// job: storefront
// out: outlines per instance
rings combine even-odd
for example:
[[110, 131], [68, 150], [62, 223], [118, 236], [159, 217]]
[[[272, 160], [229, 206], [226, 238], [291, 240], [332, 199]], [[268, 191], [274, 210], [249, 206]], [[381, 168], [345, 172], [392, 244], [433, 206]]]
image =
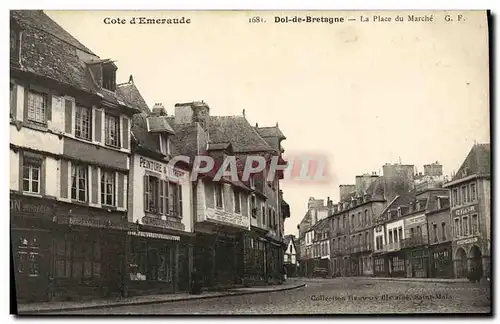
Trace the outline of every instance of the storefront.
[[374, 276], [379, 277], [387, 277], [389, 273], [388, 264], [388, 258], [387, 256], [383, 254], [378, 253], [373, 255], [373, 272]]
[[52, 300], [77, 300], [108, 296], [119, 296], [123, 294], [124, 254], [125, 242], [128, 225], [123, 219], [123, 213], [76, 205], [48, 199], [11, 194], [11, 233], [16, 285], [19, 300], [29, 301]]
[[406, 260], [404, 251], [398, 251], [394, 252], [391, 252], [387, 254], [388, 266], [388, 273], [389, 277], [406, 277], [405, 264]]
[[267, 240], [253, 231], [244, 235], [244, 280], [243, 284], [246, 286], [252, 286], [262, 284], [267, 284], [267, 267], [266, 246]]
[[447, 243], [437, 244], [430, 246], [430, 253], [431, 263], [430, 276], [436, 278], [453, 278], [453, 266], [452, 257], [451, 242], [445, 242]]
[[200, 274], [202, 281], [203, 288], [218, 288], [233, 287], [238, 284], [242, 284], [244, 267], [243, 256], [243, 234], [232, 234], [219, 232], [214, 234], [201, 233], [197, 233], [195, 240], [194, 263], [195, 268]]
[[128, 232], [128, 267], [127, 290], [129, 296], [139, 295], [147, 293], [152, 294], [157, 294], [174, 293], [180, 278], [178, 278], [179, 273], [176, 269], [178, 262], [180, 236], [136, 230]]
[[406, 277], [411, 278], [424, 278], [429, 277], [429, 251], [427, 247], [420, 247], [422, 248], [407, 249], [405, 250], [406, 254]]

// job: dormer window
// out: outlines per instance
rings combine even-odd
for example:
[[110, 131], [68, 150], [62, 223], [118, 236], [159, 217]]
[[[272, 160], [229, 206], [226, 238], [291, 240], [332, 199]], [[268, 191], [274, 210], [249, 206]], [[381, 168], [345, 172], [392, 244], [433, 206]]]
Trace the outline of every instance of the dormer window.
[[169, 156], [171, 152], [170, 149], [170, 141], [167, 134], [160, 134], [159, 136], [160, 148], [160, 152], [165, 155]]
[[102, 87], [107, 90], [114, 92], [115, 92], [116, 88], [116, 67], [112, 64], [103, 64], [102, 67]]
[[10, 54], [11, 64], [19, 64], [20, 62], [21, 37], [21, 33], [19, 25], [13, 20], [11, 20], [10, 33]]

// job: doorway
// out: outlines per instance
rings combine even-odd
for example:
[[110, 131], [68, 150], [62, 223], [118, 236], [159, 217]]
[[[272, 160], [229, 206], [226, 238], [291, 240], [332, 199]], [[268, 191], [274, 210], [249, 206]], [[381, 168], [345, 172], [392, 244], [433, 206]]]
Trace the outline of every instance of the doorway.
[[467, 260], [466, 253], [464, 249], [462, 248], [458, 248], [456, 253], [455, 260], [455, 265], [456, 277], [459, 278], [465, 278], [467, 275], [467, 263], [466, 265]]

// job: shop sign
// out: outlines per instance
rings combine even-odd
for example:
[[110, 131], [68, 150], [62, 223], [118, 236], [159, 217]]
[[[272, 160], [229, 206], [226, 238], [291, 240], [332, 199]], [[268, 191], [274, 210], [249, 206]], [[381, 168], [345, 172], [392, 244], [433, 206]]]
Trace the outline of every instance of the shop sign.
[[50, 214], [53, 212], [52, 208], [42, 203], [34, 204], [25, 202], [20, 199], [11, 198], [10, 201], [10, 211], [13, 212], [18, 212], [34, 214], [46, 214], [44, 215]]
[[206, 219], [220, 222], [232, 225], [248, 228], [249, 226], [249, 218], [244, 216], [228, 212], [221, 210], [210, 208], [206, 208]]
[[476, 237], [472, 237], [474, 238], [469, 238], [460, 240], [456, 242], [457, 245], [461, 245], [470, 244], [474, 243], [478, 241], [478, 238]]
[[171, 221], [149, 216], [146, 216], [142, 217], [142, 223], [146, 225], [170, 229], [183, 231], [185, 230], [185, 226], [181, 222], [177, 222]]
[[419, 215], [421, 216], [416, 216], [405, 220], [406, 225], [411, 225], [425, 222], [426, 220], [426, 216], [424, 215]]
[[180, 178], [184, 176], [185, 172], [182, 171], [176, 168], [174, 168], [166, 164], [162, 163], [152, 160], [141, 157], [139, 159], [139, 166], [145, 169], [151, 170], [155, 172], [166, 174], [169, 178], [176, 178], [176, 179]]
[[129, 230], [128, 235], [137, 236], [148, 238], [159, 239], [176, 241], [180, 241], [180, 237], [178, 236], [169, 235], [165, 234], [148, 232], [138, 231], [130, 231]]
[[476, 212], [477, 210], [476, 205], [473, 205], [469, 206], [461, 208], [454, 210], [454, 215], [457, 216], [461, 216]]
[[79, 217], [74, 217], [74, 216], [69, 218], [68, 224], [73, 225], [84, 226], [98, 228], [108, 228], [122, 230], [128, 230], [129, 228], [128, 224], [114, 223], [110, 220], [92, 219], [87, 219]]

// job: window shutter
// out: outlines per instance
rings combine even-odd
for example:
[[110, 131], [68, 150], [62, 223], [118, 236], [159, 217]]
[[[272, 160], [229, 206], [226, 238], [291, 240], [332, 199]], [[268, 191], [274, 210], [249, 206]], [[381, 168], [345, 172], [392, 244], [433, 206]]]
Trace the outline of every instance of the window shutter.
[[122, 118], [122, 132], [123, 142], [122, 147], [125, 149], [129, 149], [130, 136], [129, 127], [129, 122], [128, 118]]
[[148, 197], [148, 176], [146, 175], [144, 175], [143, 184], [144, 188], [143, 192], [144, 200], [144, 210], [149, 210], [147, 195]]
[[26, 85], [24, 88], [24, 103], [23, 116], [23, 120], [26, 122], [28, 119], [28, 105], [29, 89], [29, 85]]
[[174, 202], [171, 202], [170, 199], [170, 183], [167, 181], [165, 181], [165, 196], [167, 197], [166, 199], [165, 214], [169, 214], [170, 212], [170, 204]]
[[118, 197], [117, 206], [120, 207], [124, 207], [124, 199], [123, 192], [125, 191], [124, 184], [124, 174], [122, 173], [118, 173], [118, 183], [115, 189], [118, 193]]
[[181, 218], [183, 217], [182, 208], [182, 187], [179, 183], [179, 185], [177, 185], [178, 191], [178, 214], [179, 218]]
[[65, 132], [69, 134], [72, 134], [73, 117], [72, 116], [73, 103], [71, 100], [65, 99]]
[[98, 109], [95, 109], [94, 112], [95, 116], [94, 121], [95, 125], [91, 125], [95, 128], [95, 133], [94, 131], [95, 136], [94, 140], [97, 142], [102, 142], [102, 111]]
[[17, 120], [17, 93], [18, 87], [15, 83], [11, 83], [12, 91], [11, 89], [10, 108], [11, 118], [13, 118], [15, 120]]
[[69, 165], [67, 160], [62, 160], [61, 158], [60, 163], [60, 194], [61, 198], [68, 198], [68, 190], [69, 186], [68, 169]]
[[45, 109], [46, 117], [46, 121], [51, 121], [52, 115], [52, 91], [50, 91], [46, 94], [47, 96], [47, 106]]

